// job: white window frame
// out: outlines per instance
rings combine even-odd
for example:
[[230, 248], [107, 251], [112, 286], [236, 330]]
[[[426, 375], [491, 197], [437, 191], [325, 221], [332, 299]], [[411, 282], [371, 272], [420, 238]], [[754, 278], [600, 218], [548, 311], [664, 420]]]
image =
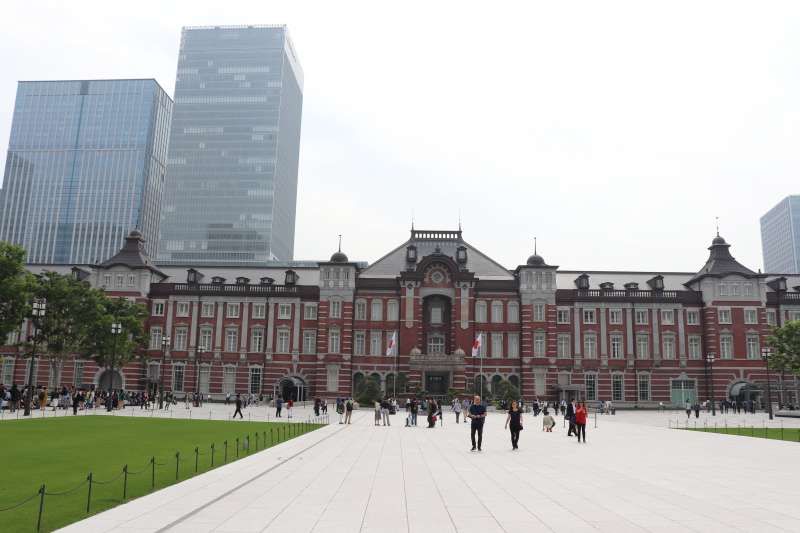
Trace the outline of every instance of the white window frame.
[[316, 330], [303, 330], [303, 354], [316, 354]]
[[491, 323], [503, 323], [503, 302], [496, 300], [491, 302]]
[[634, 321], [635, 325], [646, 325], [649, 323], [648, 310], [646, 309], [635, 309], [634, 316]]
[[[624, 401], [625, 397], [625, 384], [624, 375], [620, 373], [613, 373], [611, 376], [612, 401], [619, 402]], [[619, 382], [620, 388], [618, 397], [616, 386], [617, 382]]]
[[248, 372], [248, 392], [251, 394], [260, 394], [263, 386], [263, 376], [264, 374], [262, 366], [250, 366]]
[[699, 335], [690, 335], [688, 338], [688, 355], [689, 359], [696, 360], [700, 360], [702, 357], [702, 337]]
[[163, 301], [154, 301], [152, 307], [152, 311], [151, 316], [164, 316], [165, 304]]
[[475, 321], [479, 323], [487, 323], [487, 302], [484, 300], [477, 300], [475, 306]]
[[730, 360], [734, 358], [733, 350], [733, 346], [734, 342], [733, 335], [728, 333], [720, 334], [720, 359], [725, 360]]
[[761, 358], [760, 349], [760, 336], [756, 333], [748, 333], [746, 336], [746, 356], [748, 360], [757, 360]]
[[609, 309], [609, 324], [614, 325], [620, 325], [623, 323], [622, 316], [623, 316], [622, 309], [617, 308]]
[[252, 307], [253, 312], [252, 319], [262, 319], [266, 318], [266, 304], [260, 303], [254, 303]]
[[585, 359], [596, 359], [598, 350], [597, 349], [597, 335], [592, 332], [588, 332], [583, 334], [584, 348], [583, 354]]
[[[589, 372], [584, 374], [586, 397], [586, 401], [597, 401], [598, 382], [597, 374], [593, 372]], [[590, 386], [590, 382], [592, 383]]]
[[240, 314], [240, 303], [226, 303], [226, 318], [239, 318]]
[[688, 310], [687, 313], [687, 325], [699, 325], [699, 312], [696, 310]]
[[507, 338], [508, 347], [507, 352], [507, 356], [510, 358], [518, 358], [520, 349], [520, 338], [518, 333], [508, 333]]
[[199, 327], [198, 347], [205, 351], [210, 351], [212, 347], [213, 337], [213, 327], [206, 325]]
[[360, 355], [362, 356], [366, 354], [366, 331], [355, 331], [354, 334], [354, 355]]
[[163, 326], [157, 325], [159, 326], [151, 326], [149, 333], [150, 340], [149, 345], [149, 350], [158, 350], [162, 349], [163, 330]]
[[674, 360], [676, 357], [676, 339], [674, 335], [664, 335], [662, 338], [662, 359], [669, 360]]
[[675, 313], [673, 309], [661, 309], [660, 313], [661, 323], [663, 325], [675, 325]]
[[744, 308], [744, 324], [751, 325], [758, 324], [758, 310], [754, 308]]
[[538, 302], [533, 303], [533, 321], [538, 322], [545, 322], [545, 310], [546, 308], [544, 303]]
[[237, 367], [234, 365], [223, 365], [223, 383], [222, 385], [224, 394], [236, 394], [237, 378]]
[[[172, 392], [184, 392], [186, 375], [185, 376], [186, 366], [183, 362], [173, 362], [172, 367]], [[181, 378], [180, 381], [176, 380], [179, 373]]]
[[775, 326], [777, 323], [777, 314], [775, 310], [773, 309], [768, 309], [766, 312], [766, 316], [767, 324], [771, 326]]
[[391, 299], [387, 301], [386, 317], [388, 321], [395, 321], [399, 320], [399, 301], [395, 299]]
[[591, 309], [583, 308], [582, 313], [583, 324], [596, 324], [597, 320], [596, 313], [596, 309]]
[[188, 317], [190, 310], [190, 303], [186, 301], [179, 301], [175, 303], [176, 307], [176, 317]]
[[291, 314], [292, 304], [288, 303], [278, 303], [278, 319], [285, 320], [291, 319]]
[[362, 299], [358, 299], [355, 303], [354, 314], [354, 319], [358, 321], [363, 321], [367, 320], [367, 304], [366, 300]]
[[534, 336], [533, 357], [546, 357], [546, 331], [535, 331]]
[[251, 328], [250, 345], [250, 351], [258, 353], [264, 351], [265, 329], [262, 327]]
[[520, 319], [519, 309], [519, 305], [516, 301], [512, 301], [507, 304], [507, 312], [506, 314], [508, 323], [518, 323]]
[[491, 345], [492, 350], [491, 355], [492, 358], [501, 358], [505, 355], [504, 353], [503, 344], [504, 336], [502, 332], [492, 332], [490, 337], [492, 346]]
[[291, 334], [289, 328], [277, 328], [276, 341], [276, 353], [281, 353], [283, 354], [290, 353]]
[[617, 360], [624, 359], [624, 342], [623, 335], [618, 333], [613, 333], [610, 337], [610, 358]]
[[383, 321], [383, 301], [380, 299], [373, 299], [370, 304], [370, 321]]
[[571, 345], [571, 337], [569, 333], [559, 333], [557, 339], [557, 357], [561, 359], [566, 359], [571, 358], [572, 354]]
[[[637, 375], [637, 395], [638, 401], [650, 401], [652, 392], [651, 382], [651, 378], [650, 374], [646, 373], [641, 373]], [[644, 395], [642, 394], [643, 390], [642, 384], [646, 382], [646, 394]]]
[[569, 308], [557, 308], [557, 324], [570, 324], [570, 312]]
[[215, 302], [203, 302], [201, 308], [201, 318], [214, 318], [215, 314]]
[[303, 307], [304, 307], [304, 320], [317, 320], [317, 304], [313, 303], [305, 303]]
[[188, 327], [185, 326], [175, 327], [174, 339], [172, 344], [173, 348], [171, 349], [178, 351], [183, 351], [187, 349], [188, 341]]
[[337, 328], [331, 328], [329, 331], [328, 353], [341, 353], [341, 331]]
[[732, 313], [730, 308], [718, 308], [718, 324], [732, 324]]
[[342, 315], [342, 301], [338, 299], [331, 299], [329, 302], [330, 318], [335, 319], [340, 319]]
[[369, 338], [370, 344], [369, 356], [381, 356], [381, 347], [383, 333], [381, 331], [371, 330]]
[[225, 351], [230, 352], [237, 352], [239, 347], [238, 344], [238, 328], [233, 327], [229, 327], [225, 329]]
[[635, 336], [636, 348], [636, 358], [640, 360], [646, 360], [650, 358], [650, 339], [648, 334], [639, 333]]

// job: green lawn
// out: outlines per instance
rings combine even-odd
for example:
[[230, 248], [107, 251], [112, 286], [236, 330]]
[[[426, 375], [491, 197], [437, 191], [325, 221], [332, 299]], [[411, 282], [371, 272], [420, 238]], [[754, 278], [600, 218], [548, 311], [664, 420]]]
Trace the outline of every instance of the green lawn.
[[[41, 531], [50, 531], [86, 517], [88, 490], [87, 476], [91, 471], [93, 479], [90, 514], [96, 513], [122, 503], [124, 478], [121, 474], [124, 465], [128, 464], [127, 500], [152, 492], [153, 470], [150, 457], [155, 457], [155, 490], [176, 483], [176, 452], [180, 452], [178, 479], [182, 480], [195, 475], [195, 447], [199, 447], [198, 473], [211, 469], [211, 444], [215, 444], [214, 467], [225, 463], [224, 440], [228, 442], [227, 462], [237, 459], [236, 439], [239, 439], [239, 458], [247, 455], [244, 446], [245, 436], [250, 435], [250, 453], [255, 453], [257, 432], [259, 450], [270, 445], [291, 436], [320, 427], [312, 425], [269, 423], [236, 423], [228, 421], [176, 420], [98, 416], [82, 416], [0, 423], [0, 466], [0, 530], [11, 532], [35, 531], [40, 500], [37, 492], [43, 483], [46, 487]], [[34, 495], [32, 500], [13, 510], [3, 510]], [[63, 495], [54, 495], [74, 488], [73, 492]]]
[[800, 429], [796, 428], [780, 428], [738, 427], [719, 427], [717, 428], [710, 427], [706, 428], [688, 428], [689, 430], [694, 431], [743, 436], [800, 442]]

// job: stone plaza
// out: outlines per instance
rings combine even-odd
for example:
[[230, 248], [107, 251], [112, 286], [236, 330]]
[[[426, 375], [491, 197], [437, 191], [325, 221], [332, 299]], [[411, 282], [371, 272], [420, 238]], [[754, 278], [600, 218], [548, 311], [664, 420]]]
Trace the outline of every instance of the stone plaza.
[[[675, 425], [686, 426], [686, 414], [680, 411], [619, 411], [615, 416], [591, 414], [586, 445], [567, 437], [561, 417], [553, 433], [541, 432], [541, 418], [526, 414], [519, 450], [512, 453], [503, 413], [489, 413], [482, 453], [469, 452], [469, 424], [455, 424], [454, 414], [446, 412], [444, 424], [428, 430], [421, 416], [418, 427], [407, 428], [403, 411], [391, 417], [391, 427], [374, 427], [371, 409], [354, 412], [352, 425], [340, 425], [334, 412], [329, 426], [68, 526], [64, 532], [283, 532], [412, 532], [443, 531], [463, 532], [700, 531], [800, 531], [797, 453], [800, 443], [674, 429]], [[767, 419], [765, 415], [702, 414], [689, 420], [690, 426], [800, 427], [799, 419]], [[223, 405], [210, 408], [172, 411], [172, 417], [218, 418], [227, 415]], [[247, 409], [253, 419], [267, 417], [266, 407]], [[311, 415], [308, 408], [295, 408], [296, 421]], [[136, 409], [119, 416], [140, 414]]]

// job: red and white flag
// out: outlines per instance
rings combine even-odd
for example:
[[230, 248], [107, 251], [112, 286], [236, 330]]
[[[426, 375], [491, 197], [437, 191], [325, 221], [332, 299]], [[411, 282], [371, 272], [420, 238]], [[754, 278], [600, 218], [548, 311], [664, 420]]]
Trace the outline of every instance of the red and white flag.
[[386, 352], [386, 356], [390, 356], [394, 355], [397, 342], [397, 333], [398, 332], [394, 331], [390, 340], [388, 344]]
[[481, 348], [482, 344], [482, 334], [478, 334], [473, 343], [472, 348], [472, 357], [476, 357], [480, 355]]

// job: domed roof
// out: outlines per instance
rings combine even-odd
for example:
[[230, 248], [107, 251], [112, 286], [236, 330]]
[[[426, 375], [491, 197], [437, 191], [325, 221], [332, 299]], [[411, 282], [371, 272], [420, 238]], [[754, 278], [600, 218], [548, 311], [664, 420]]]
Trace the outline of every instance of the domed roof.
[[545, 262], [543, 258], [539, 255], [535, 253], [535, 254], [530, 256], [527, 260], [527, 265], [530, 266], [544, 266]]
[[135, 229], [131, 231], [130, 230], [129, 237], [134, 238], [142, 238], [143, 236], [143, 234], [137, 229]]
[[712, 245], [723, 245], [727, 244], [725, 240], [718, 233], [717, 235], [712, 241]]
[[346, 263], [349, 261], [347, 256], [342, 252], [341, 251], [337, 251], [331, 256], [330, 261], [330, 262], [337, 263]]

